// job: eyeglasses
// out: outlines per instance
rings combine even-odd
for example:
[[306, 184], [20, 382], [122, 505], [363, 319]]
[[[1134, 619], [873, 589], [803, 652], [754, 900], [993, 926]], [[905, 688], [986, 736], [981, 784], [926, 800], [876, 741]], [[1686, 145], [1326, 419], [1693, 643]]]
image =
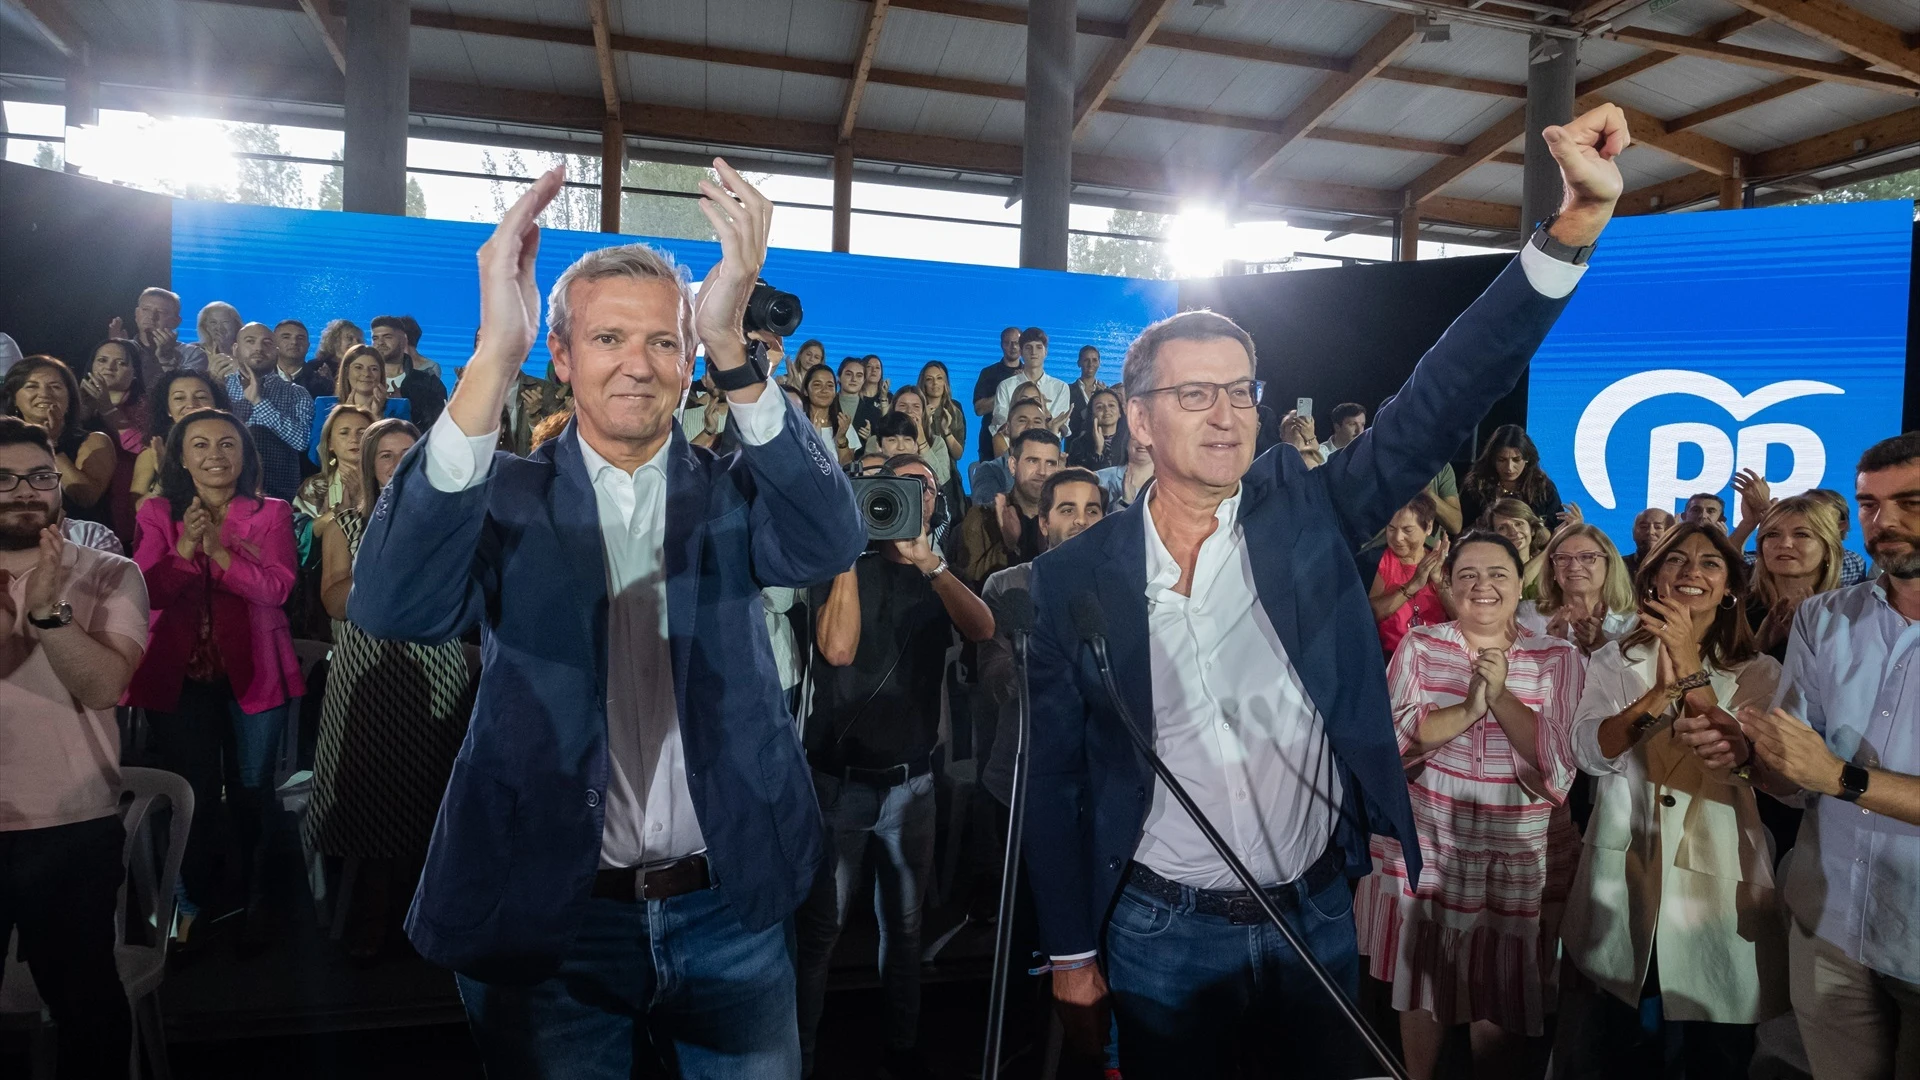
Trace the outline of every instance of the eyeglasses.
[[10, 492], [15, 490], [23, 480], [35, 491], [51, 491], [59, 487], [60, 477], [57, 471], [45, 470], [32, 472], [24, 475], [7, 472], [0, 472], [0, 492]]
[[1584, 552], [1580, 553], [1556, 553], [1551, 560], [1556, 567], [1565, 567], [1577, 564], [1582, 567], [1591, 569], [1601, 564], [1605, 558], [1603, 554], [1595, 552]]
[[1141, 392], [1140, 396], [1165, 393], [1173, 394], [1181, 409], [1192, 412], [1201, 412], [1213, 408], [1221, 391], [1226, 391], [1229, 402], [1234, 408], [1247, 409], [1256, 407], [1260, 392], [1264, 385], [1263, 381], [1249, 378], [1228, 383], [1188, 382]]

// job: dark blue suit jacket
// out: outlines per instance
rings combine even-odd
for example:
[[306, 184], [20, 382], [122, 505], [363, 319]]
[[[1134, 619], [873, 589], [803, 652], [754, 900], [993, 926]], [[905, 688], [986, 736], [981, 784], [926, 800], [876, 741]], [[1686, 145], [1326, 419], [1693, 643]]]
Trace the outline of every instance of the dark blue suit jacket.
[[[551, 975], [576, 932], [598, 867], [609, 777], [607, 730], [607, 574], [597, 505], [573, 423], [561, 435], [526, 459], [497, 452], [487, 481], [461, 494], [439, 492], [426, 480], [424, 443], [410, 452], [381, 495], [356, 559], [348, 617], [374, 636], [437, 644], [481, 626], [483, 666], [471, 727], [453, 768], [407, 927], [422, 956], [476, 978], [528, 981]], [[761, 586], [806, 587], [827, 581], [852, 564], [867, 542], [848, 482], [809, 425], [790, 408], [784, 431], [770, 442], [723, 458], [688, 443], [676, 423], [668, 451], [665, 558], [670, 646], [688, 782], [718, 887], [748, 929], [763, 929], [787, 917], [809, 891], [822, 850], [820, 816], [765, 632]]]
[[[1256, 458], [1244, 479], [1238, 513], [1261, 603], [1323, 720], [1345, 793], [1334, 840], [1352, 878], [1369, 871], [1368, 833], [1398, 838], [1417, 877], [1420, 857], [1373, 618], [1351, 554], [1431, 480], [1497, 399], [1510, 391], [1567, 301], [1546, 299], [1531, 287], [1516, 259], [1434, 345], [1373, 427], [1317, 469], [1308, 471], [1296, 450], [1283, 444]], [[1151, 729], [1154, 721], [1146, 604], [1144, 499], [1036, 561], [1033, 590], [1037, 613], [1028, 676], [1033, 712], [1032, 775], [1025, 844], [1044, 946], [1052, 955], [1071, 955], [1101, 948], [1104, 923], [1142, 834], [1155, 778], [1126, 735], [1069, 613], [1073, 597], [1091, 591], [1103, 610], [1116, 684], [1134, 721]]]

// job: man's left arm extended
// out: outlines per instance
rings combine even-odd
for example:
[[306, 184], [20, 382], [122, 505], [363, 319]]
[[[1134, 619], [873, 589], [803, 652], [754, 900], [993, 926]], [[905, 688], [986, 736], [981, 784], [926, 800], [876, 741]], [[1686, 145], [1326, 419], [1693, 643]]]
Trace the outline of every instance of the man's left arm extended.
[[[1548, 255], [1528, 242], [1517, 257], [1425, 354], [1403, 388], [1379, 414], [1376, 424], [1318, 470], [1349, 538], [1357, 547], [1380, 530], [1395, 511], [1435, 477], [1453, 451], [1469, 438], [1492, 405], [1511, 390], [1559, 316], [1585, 268]], [[1616, 106], [1602, 105], [1565, 126], [1545, 129], [1549, 147], [1562, 171], [1566, 195], [1548, 236], [1571, 249], [1592, 246], [1611, 217], [1623, 185], [1614, 159], [1629, 143], [1624, 115]]]

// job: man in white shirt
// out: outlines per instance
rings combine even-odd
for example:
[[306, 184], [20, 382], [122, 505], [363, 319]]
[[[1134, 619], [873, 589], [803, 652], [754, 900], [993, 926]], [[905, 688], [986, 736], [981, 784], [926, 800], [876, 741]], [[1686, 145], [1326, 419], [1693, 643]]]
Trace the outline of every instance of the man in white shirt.
[[1133, 722], [1312, 953], [1351, 998], [1359, 970], [1349, 880], [1369, 873], [1368, 833], [1398, 838], [1417, 877], [1418, 845], [1370, 609], [1350, 555], [1427, 483], [1495, 401], [1513, 386], [1567, 301], [1623, 187], [1613, 159], [1629, 142], [1624, 114], [1610, 104], [1544, 134], [1567, 184], [1562, 210], [1433, 348], [1375, 426], [1311, 472], [1290, 444], [1256, 458], [1258, 388], [1253, 340], [1228, 318], [1192, 311], [1150, 326], [1130, 347], [1124, 369], [1130, 433], [1151, 452], [1155, 477], [1150, 493], [1034, 563], [1035, 625], [1028, 676], [1033, 715], [1032, 782], [1025, 848], [1041, 935], [1063, 1021], [1084, 1053], [1098, 1048], [1109, 998], [1117, 1016], [1119, 1067], [1129, 1080], [1229, 1075], [1250, 1032], [1296, 1076], [1349, 1076], [1365, 1063], [1364, 1044], [1219, 854], [1143, 760], [1119, 724]]
[[1348, 402], [1336, 406], [1330, 415], [1332, 430], [1329, 440], [1320, 444], [1323, 461], [1347, 445], [1366, 429], [1367, 415], [1364, 407], [1356, 403]]
[[1048, 345], [1047, 333], [1039, 327], [1029, 327], [1020, 334], [1021, 371], [1001, 382], [997, 388], [992, 420], [994, 429], [998, 430], [1005, 425], [1014, 395], [1021, 387], [1030, 383], [1041, 389], [1049, 416], [1048, 425], [1057, 435], [1063, 433], [1071, 416], [1072, 406], [1070, 385], [1045, 373]]
[[[558, 170], [535, 182], [481, 250], [481, 339], [445, 413], [385, 486], [363, 539], [349, 616], [374, 636], [436, 643], [483, 625], [485, 652], [473, 719], [445, 798], [407, 930], [422, 955], [453, 970], [489, 1075], [622, 1079], [647, 1070], [635, 1053], [658, 1055], [667, 1074], [695, 1078], [794, 1078], [800, 1069], [795, 987], [785, 922], [808, 892], [822, 854], [821, 822], [764, 625], [763, 587], [811, 587], [848, 567], [867, 541], [847, 480], [801, 417], [747, 356], [741, 318], [764, 257], [772, 204], [718, 159], [719, 182], [701, 182], [723, 257], [702, 287], [697, 311], [677, 266], [644, 244], [587, 252], [557, 280], [548, 299], [554, 374], [574, 388], [574, 420], [528, 458], [497, 451], [498, 423], [541, 318], [533, 274], [538, 214], [561, 188]], [[693, 374], [696, 337], [741, 439], [740, 453], [723, 457], [690, 445], [672, 416]]]

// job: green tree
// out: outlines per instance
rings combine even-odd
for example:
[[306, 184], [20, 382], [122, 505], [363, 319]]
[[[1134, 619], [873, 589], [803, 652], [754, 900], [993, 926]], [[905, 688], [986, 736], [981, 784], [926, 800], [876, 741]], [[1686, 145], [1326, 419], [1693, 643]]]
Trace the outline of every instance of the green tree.
[[61, 156], [53, 143], [42, 142], [37, 144], [33, 163], [35, 167], [56, 171], [61, 171], [63, 165]]
[[[1841, 186], [1795, 201], [1800, 204], [1813, 204], [1887, 200], [1920, 200], [1920, 170], [1913, 170]], [[1916, 206], [1916, 220], [1920, 220], [1920, 206]]]
[[[307, 195], [299, 167], [291, 162], [267, 160], [242, 156], [238, 161], [237, 184], [230, 198], [238, 203], [305, 209], [313, 205]], [[269, 155], [285, 154], [277, 132], [270, 126], [262, 124], [230, 124], [225, 128], [236, 152]]]
[[[322, 178], [318, 186], [316, 205], [318, 209], [337, 211], [343, 210], [343, 167], [335, 163]], [[335, 162], [340, 161], [340, 154], [336, 152], [331, 155]]]
[[424, 218], [428, 216], [424, 193], [416, 179], [408, 176], [405, 187], [405, 216], [411, 217]]
[[[1075, 234], [1069, 240], [1069, 269], [1075, 272], [1165, 280], [1176, 275], [1164, 244], [1151, 241]], [[1123, 209], [1114, 211], [1107, 226], [1109, 232], [1145, 237], [1165, 237], [1171, 223], [1170, 215]]]
[[[623, 192], [621, 207], [621, 233], [634, 235], [693, 240], [713, 240], [714, 232], [694, 199]], [[623, 176], [623, 186], [668, 191], [697, 192], [700, 179], [717, 179], [711, 169], [646, 161], [628, 161]]]

